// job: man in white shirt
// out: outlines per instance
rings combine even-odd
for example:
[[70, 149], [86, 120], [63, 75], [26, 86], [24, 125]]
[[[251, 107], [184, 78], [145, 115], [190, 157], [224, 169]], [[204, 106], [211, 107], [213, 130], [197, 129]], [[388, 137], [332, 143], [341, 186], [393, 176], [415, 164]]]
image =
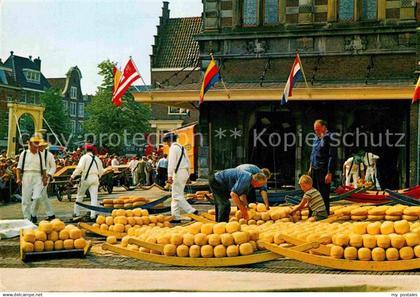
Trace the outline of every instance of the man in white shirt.
[[37, 221], [34, 215], [34, 205], [31, 201], [31, 199], [35, 201], [41, 198], [43, 189], [47, 184], [47, 178], [44, 160], [38, 150], [40, 143], [44, 140], [39, 135], [35, 135], [30, 138], [28, 150], [24, 150], [20, 155], [19, 162], [17, 168], [17, 177], [16, 182], [18, 185], [22, 184], [22, 211], [24, 218], [30, 220], [34, 223]]
[[[48, 179], [48, 182], [53, 179], [53, 177], [56, 171], [56, 163], [53, 154], [49, 152], [47, 148], [49, 144], [45, 141], [42, 141], [39, 146], [39, 151], [44, 159], [45, 167]], [[48, 183], [47, 186], [43, 188], [43, 190], [41, 194], [41, 198], [34, 201], [35, 206], [34, 207], [34, 211], [33, 216], [36, 217], [38, 213], [40, 204], [43, 204], [47, 215], [49, 220], [55, 219], [55, 214], [53, 210], [50, 202], [48, 199], [48, 193], [47, 189], [48, 187]]]
[[112, 161], [111, 162], [111, 166], [113, 167], [115, 167], [121, 164], [119, 162], [116, 155], [113, 155]]
[[349, 158], [344, 162], [343, 167], [343, 174], [345, 178], [345, 185], [348, 186], [352, 186], [355, 188], [359, 187], [358, 186], [358, 180], [362, 178], [363, 178], [363, 174], [365, 169], [361, 158], [357, 155], [354, 156]]
[[[84, 148], [86, 152], [80, 159], [78, 164], [70, 179], [70, 182], [73, 183], [74, 178], [79, 175], [81, 175], [81, 180], [78, 189], [76, 201], [78, 202], [82, 202], [84, 197], [87, 190], [89, 190], [91, 202], [91, 205], [96, 206], [98, 205], [97, 201], [98, 197], [99, 177], [104, 173], [102, 163], [98, 157], [94, 156], [94, 146], [91, 144], [85, 144]], [[76, 203], [74, 206], [74, 212], [73, 216], [75, 221], [80, 220], [80, 207]], [[92, 210], [90, 216], [91, 220], [96, 220], [96, 212]]]
[[172, 185], [172, 192], [171, 213], [174, 218], [173, 222], [180, 222], [181, 218], [180, 213], [181, 209], [188, 213], [192, 213], [196, 214], [199, 212], [191, 206], [186, 200], [184, 196], [184, 192], [185, 186], [189, 178], [189, 172], [190, 164], [187, 155], [183, 146], [176, 141], [178, 137], [175, 133], [168, 133], [163, 138], [163, 142], [166, 142], [169, 147], [168, 174], [168, 183]]
[[138, 161], [136, 156], [134, 156], [130, 161], [128, 164], [128, 166], [130, 169], [132, 176], [133, 184], [135, 187], [138, 183], [138, 174], [137, 169], [139, 161]]
[[372, 182], [376, 189], [379, 190], [381, 189], [378, 178], [377, 169], [377, 161], [378, 161], [380, 157], [372, 153], [366, 152], [365, 153], [363, 158], [363, 162], [364, 164], [366, 169], [365, 178], [366, 181]]

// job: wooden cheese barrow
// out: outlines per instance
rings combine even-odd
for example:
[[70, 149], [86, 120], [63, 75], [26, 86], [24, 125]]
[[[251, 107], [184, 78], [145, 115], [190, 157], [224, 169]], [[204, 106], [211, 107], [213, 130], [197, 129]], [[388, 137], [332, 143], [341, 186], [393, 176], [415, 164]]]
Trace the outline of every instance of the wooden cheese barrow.
[[[278, 254], [267, 251], [263, 251], [257, 252], [251, 255], [233, 257], [211, 258], [198, 258], [182, 257], [158, 255], [135, 251], [115, 245], [103, 243], [102, 248], [124, 256], [130, 257], [144, 261], [168, 265], [179, 266], [211, 267], [216, 267], [237, 266], [246, 265], [264, 262], [276, 259], [282, 257]], [[134, 238], [130, 238], [127, 244], [134, 244], [149, 249], [158, 251], [162, 253], [164, 245], [148, 243]], [[305, 244], [293, 247], [293, 249], [302, 251], [312, 249], [318, 247], [320, 243], [305, 243]]]
[[[416, 258], [411, 260], [385, 261], [365, 261], [355, 260], [337, 259], [329, 256], [329, 247], [322, 245], [320, 245], [318, 249], [312, 249], [312, 253], [310, 253], [299, 251], [289, 248], [285, 248], [269, 243], [263, 243], [266, 249], [272, 252], [285, 257], [306, 263], [334, 269], [358, 271], [404, 271], [418, 269], [420, 268], [420, 258]], [[302, 244], [304, 241], [284, 235], [281, 237], [287, 242], [293, 244]]]

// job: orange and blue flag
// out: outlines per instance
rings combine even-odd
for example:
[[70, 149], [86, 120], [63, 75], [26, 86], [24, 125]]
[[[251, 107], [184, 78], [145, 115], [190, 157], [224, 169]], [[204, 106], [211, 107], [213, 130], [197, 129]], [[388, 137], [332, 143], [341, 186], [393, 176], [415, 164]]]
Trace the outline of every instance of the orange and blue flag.
[[215, 83], [221, 80], [219, 69], [213, 57], [209, 64], [205, 73], [202, 84], [200, 94], [200, 105], [204, 100], [204, 96], [209, 89], [214, 86]]

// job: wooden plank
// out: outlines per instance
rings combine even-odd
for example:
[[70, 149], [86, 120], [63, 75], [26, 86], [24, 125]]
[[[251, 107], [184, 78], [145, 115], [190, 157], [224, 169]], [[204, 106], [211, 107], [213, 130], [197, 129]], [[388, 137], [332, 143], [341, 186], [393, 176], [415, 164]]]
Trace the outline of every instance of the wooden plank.
[[211, 220], [213, 222], [215, 222], [215, 215], [212, 215], [208, 213], [205, 212], [200, 215], [206, 219]]
[[265, 244], [266, 249], [283, 256], [306, 263], [325, 267], [343, 270], [362, 271], [404, 271], [418, 269], [420, 268], [420, 258], [410, 260], [388, 261], [367, 261], [351, 260], [337, 259], [330, 257], [311, 254], [280, 247], [272, 244]]
[[100, 228], [96, 227], [93, 226], [86, 223], [79, 223], [79, 227], [92, 233], [106, 237], [109, 236], [114, 236], [118, 239], [121, 239], [128, 234], [125, 233], [120, 233], [107, 230], [101, 230]]
[[189, 214], [185, 214], [187, 215], [183, 215], [190, 218], [198, 222], [207, 223], [214, 223], [214, 221], [212, 221], [199, 215]]
[[238, 266], [259, 263], [269, 261], [281, 257], [280, 255], [270, 252], [261, 252], [246, 256], [216, 258], [199, 258], [181, 257], [177, 257], [158, 255], [129, 250], [115, 245], [111, 245], [107, 243], [103, 243], [102, 249], [111, 251], [124, 256], [130, 257], [144, 261], [168, 265], [179, 266], [209, 267], [215, 267]]
[[[285, 234], [281, 234], [280, 237], [285, 241], [295, 245], [298, 246], [306, 243], [305, 241], [295, 238], [289, 236]], [[325, 245], [319, 244], [319, 247], [313, 249], [312, 251], [323, 255], [329, 256], [330, 254], [330, 247], [328, 247]]]
[[160, 252], [163, 253], [164, 247], [164, 246], [160, 244], [156, 244], [150, 243], [134, 238], [129, 238], [128, 240], [128, 244], [134, 244], [151, 250], [155, 250]]

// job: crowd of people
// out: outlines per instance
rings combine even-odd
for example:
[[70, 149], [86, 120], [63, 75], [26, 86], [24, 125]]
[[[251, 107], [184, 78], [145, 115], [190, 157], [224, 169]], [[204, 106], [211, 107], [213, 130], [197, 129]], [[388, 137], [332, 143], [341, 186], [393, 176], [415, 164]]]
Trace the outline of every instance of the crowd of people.
[[[21, 198], [24, 217], [35, 222], [40, 203], [44, 204], [48, 218], [55, 217], [48, 200], [47, 189], [48, 183], [52, 181], [55, 172], [64, 166], [77, 165], [70, 179], [71, 184], [79, 174], [81, 178], [79, 183], [76, 201], [82, 202], [87, 191], [89, 191], [92, 205], [96, 205], [101, 176], [109, 169], [119, 170], [124, 169], [131, 173], [131, 186], [147, 186], [155, 183], [161, 186], [172, 184], [171, 212], [175, 222], [181, 220], [181, 210], [187, 213], [198, 213], [184, 198], [185, 185], [190, 177], [190, 164], [184, 147], [177, 142], [177, 134], [169, 133], [162, 139], [169, 146], [169, 155], [153, 153], [147, 156], [136, 156], [130, 157], [104, 154], [98, 153], [95, 147], [88, 143], [74, 152], [54, 155], [47, 151], [48, 143], [38, 136], [32, 137], [28, 144], [28, 149], [21, 152], [21, 154], [13, 158], [6, 158], [5, 153], [0, 156], [0, 190], [2, 199], [9, 199], [22, 184]], [[256, 199], [255, 191], [259, 190], [267, 209], [269, 209], [269, 198], [267, 192], [267, 181], [272, 175], [267, 168], [260, 168], [252, 164], [243, 164], [235, 168], [225, 169], [209, 176], [209, 185], [212, 191], [216, 208], [216, 219], [219, 223], [229, 219], [230, 197], [246, 218], [248, 205]], [[301, 202], [291, 213], [308, 206], [314, 219], [323, 219], [329, 215], [330, 204], [329, 197], [336, 154], [336, 150], [331, 143], [331, 135], [324, 120], [317, 120], [314, 124], [314, 131], [317, 136], [312, 147], [308, 174], [302, 175], [299, 181], [300, 188], [305, 192]], [[343, 167], [343, 173], [346, 177], [346, 185], [360, 177], [357, 173], [362, 166], [366, 167], [362, 178], [369, 178], [377, 186], [376, 162], [379, 157], [369, 153], [365, 153], [347, 160]], [[75, 203], [73, 217], [80, 217], [80, 207]], [[91, 210], [91, 219], [94, 220], [97, 214]]]

